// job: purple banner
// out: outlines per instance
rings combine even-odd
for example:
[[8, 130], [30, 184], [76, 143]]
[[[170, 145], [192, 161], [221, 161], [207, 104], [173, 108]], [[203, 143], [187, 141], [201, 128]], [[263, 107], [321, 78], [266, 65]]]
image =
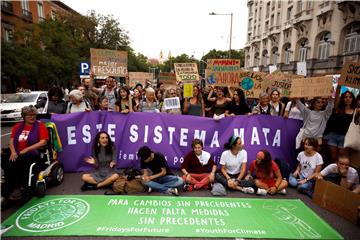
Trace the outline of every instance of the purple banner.
[[219, 163], [221, 154], [224, 150], [223, 146], [231, 135], [239, 135], [243, 140], [244, 148], [248, 153], [248, 164], [254, 159], [258, 150], [267, 149], [272, 154], [273, 158], [280, 158], [286, 160], [294, 168], [297, 163], [295, 153], [295, 138], [302, 124], [301, 121], [271, 116], [261, 115], [228, 117], [217, 121], [211, 118], [207, 118], [182, 115], [175, 115], [159, 113], [138, 113], [122, 114], [114, 112], [98, 112], [78, 113], [52, 116], [52, 120], [57, 126], [63, 146], [63, 152], [59, 154], [59, 159], [64, 164], [66, 172], [72, 172], [88, 170], [89, 166], [83, 161], [84, 157], [90, 156], [94, 137], [99, 130], [106, 130], [115, 143], [117, 154], [117, 167], [122, 168], [132, 166], [139, 167], [139, 162], [137, 155], [137, 151], [141, 146], [146, 145], [156, 152], [160, 152], [165, 155], [170, 167], [178, 169], [184, 157], [191, 149], [191, 143], [194, 138], [199, 138], [203, 140], [205, 150], [211, 153], [214, 160]]

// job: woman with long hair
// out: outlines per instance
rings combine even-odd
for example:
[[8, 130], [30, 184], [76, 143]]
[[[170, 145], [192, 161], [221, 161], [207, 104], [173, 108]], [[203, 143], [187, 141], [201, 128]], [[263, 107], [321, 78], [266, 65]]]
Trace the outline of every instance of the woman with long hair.
[[85, 158], [85, 162], [91, 165], [95, 168], [92, 172], [83, 174], [81, 179], [85, 182], [81, 189], [84, 190], [88, 190], [101, 188], [112, 184], [119, 176], [118, 172], [115, 168], [116, 164], [116, 153], [115, 148], [112, 142], [108, 133], [104, 131], [99, 131], [95, 137], [93, 145], [93, 152], [91, 156]]
[[232, 136], [224, 146], [225, 150], [222, 154], [220, 159], [221, 171], [220, 173], [216, 173], [215, 177], [217, 181], [221, 183], [223, 186], [233, 190], [237, 190], [246, 193], [254, 193], [254, 189], [248, 186], [244, 186], [244, 181], [242, 181], [245, 176], [246, 172], [247, 156], [247, 151], [242, 148], [242, 143], [241, 138], [236, 136]]
[[266, 150], [261, 150], [256, 154], [256, 159], [251, 164], [248, 171], [248, 175], [245, 179], [251, 179], [253, 174], [255, 177], [255, 184], [258, 188], [257, 193], [259, 195], [265, 195], [268, 193], [272, 195], [276, 193], [286, 194], [286, 188], [288, 185], [287, 181], [283, 179], [280, 170], [278, 166], [272, 158], [270, 153]]
[[129, 89], [125, 86], [122, 86], [119, 91], [120, 100], [119, 98], [115, 103], [115, 110], [116, 112], [125, 113], [133, 112], [133, 103]]
[[228, 107], [226, 111], [225, 112], [225, 116], [229, 116], [242, 115], [248, 114], [250, 111], [250, 109], [246, 102], [245, 95], [243, 91], [241, 89], [237, 88], [234, 92], [232, 101], [228, 104]]
[[61, 88], [59, 87], [51, 87], [48, 92], [48, 96], [49, 100], [47, 109], [47, 113], [53, 114], [51, 113], [64, 114], [66, 111], [67, 105], [63, 98], [64, 98], [64, 94]]
[[325, 132], [329, 133], [324, 136], [324, 139], [326, 139], [329, 146], [330, 154], [332, 163], [335, 163], [340, 155], [348, 155], [350, 150], [344, 147], [344, 139], [350, 124], [352, 120], [356, 105], [355, 97], [353, 93], [349, 91], [347, 91], [340, 95], [339, 104], [335, 108], [328, 122]]
[[188, 115], [199, 116], [205, 117], [205, 106], [203, 98], [199, 87], [198, 86], [194, 86], [193, 89], [193, 96], [190, 98], [185, 98], [184, 103], [184, 110], [183, 108], [184, 113]]

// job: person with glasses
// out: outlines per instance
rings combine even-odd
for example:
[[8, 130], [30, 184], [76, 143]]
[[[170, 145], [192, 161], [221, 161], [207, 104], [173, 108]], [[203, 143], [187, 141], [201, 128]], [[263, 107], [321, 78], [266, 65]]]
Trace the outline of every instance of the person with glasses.
[[[5, 181], [2, 187], [1, 195], [2, 194], [1, 202], [3, 206], [9, 200], [15, 201], [22, 199], [25, 195], [28, 182], [30, 165], [41, 160], [38, 150], [46, 145], [49, 139], [48, 131], [45, 125], [36, 119], [37, 113], [37, 109], [31, 105], [22, 108], [21, 113], [23, 120], [15, 125], [12, 129], [10, 138], [9, 149], [3, 151], [1, 157], [1, 166], [4, 171], [4, 175]], [[38, 163], [33, 170], [34, 175], [40, 171]]]
[[325, 140], [327, 140], [327, 145], [329, 146], [330, 154], [330, 159], [333, 164], [337, 161], [339, 155], [348, 155], [350, 150], [344, 147], [344, 140], [350, 124], [353, 118], [353, 115], [356, 107], [356, 103], [354, 94], [349, 91], [345, 91], [340, 97], [339, 102], [335, 108], [327, 124], [326, 130], [327, 134], [324, 137]]
[[300, 193], [304, 193], [311, 197], [313, 195], [316, 176], [320, 173], [323, 163], [323, 159], [321, 155], [317, 152], [318, 144], [317, 139], [311, 138], [306, 138], [304, 142], [304, 151], [300, 152], [297, 157], [299, 163], [294, 173], [290, 174], [289, 179], [289, 185], [292, 187], [297, 187], [297, 189]]

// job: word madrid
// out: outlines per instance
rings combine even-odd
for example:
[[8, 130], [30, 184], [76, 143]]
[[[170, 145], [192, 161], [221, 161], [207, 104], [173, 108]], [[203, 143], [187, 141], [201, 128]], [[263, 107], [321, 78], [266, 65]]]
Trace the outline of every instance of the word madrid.
[[[174, 143], [174, 139], [180, 139], [176, 143], [182, 147], [186, 147], [191, 145], [192, 140], [196, 138], [200, 139], [205, 143], [210, 142], [209, 147], [211, 148], [223, 146], [219, 142], [219, 131], [209, 131], [197, 129], [166, 127], [158, 125], [151, 127], [148, 125], [139, 126], [133, 123], [128, 130], [128, 134], [121, 134], [125, 136], [129, 135], [129, 141], [132, 143], [149, 143], [162, 144], [166, 143], [171, 145]], [[116, 134], [116, 124], [108, 124], [104, 127], [101, 123], [96, 125], [70, 126], [67, 127], [67, 145], [73, 145], [78, 144], [81, 140], [85, 143], [90, 143], [97, 131], [103, 130], [107, 131], [110, 136], [112, 141], [116, 142], [115, 132]], [[254, 145], [263, 145], [276, 147], [280, 147], [281, 139], [281, 130], [277, 129], [261, 127], [252, 127], [251, 132], [251, 138], [250, 142], [244, 137], [245, 128], [233, 128], [233, 134], [240, 137], [244, 143]], [[271, 134], [270, 138], [270, 132], [275, 132], [275, 134]], [[77, 134], [81, 134], [81, 136], [77, 136]], [[121, 139], [123, 142], [125, 139]]]

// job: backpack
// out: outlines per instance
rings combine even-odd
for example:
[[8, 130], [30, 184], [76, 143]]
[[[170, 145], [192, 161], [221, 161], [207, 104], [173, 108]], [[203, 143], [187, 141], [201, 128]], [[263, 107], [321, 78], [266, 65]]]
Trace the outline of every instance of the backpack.
[[145, 191], [145, 189], [140, 179], [137, 179], [127, 180], [127, 176], [119, 176], [119, 178], [113, 183], [113, 187], [112, 187], [114, 192], [120, 194], [134, 193], [143, 192]]
[[290, 173], [292, 172], [290, 167], [289, 163], [285, 161], [278, 158], [275, 158], [274, 160], [278, 166], [280, 170], [281, 174], [284, 179], [285, 177], [287, 181], [289, 178]]

